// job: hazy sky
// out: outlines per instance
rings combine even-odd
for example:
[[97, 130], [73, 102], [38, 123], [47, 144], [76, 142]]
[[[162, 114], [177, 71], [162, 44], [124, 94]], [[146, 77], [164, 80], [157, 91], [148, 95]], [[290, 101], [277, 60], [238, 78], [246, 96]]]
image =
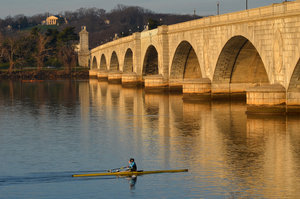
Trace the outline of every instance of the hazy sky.
[[[83, 7], [87, 8], [92, 7], [102, 8], [109, 11], [117, 5], [120, 4], [134, 6], [138, 6], [146, 8], [159, 13], [168, 13], [189, 14], [193, 14], [194, 9], [196, 9], [196, 14], [201, 15], [212, 15], [216, 13], [216, 2], [219, 1], [220, 3], [220, 12], [223, 13], [231, 12], [245, 9], [245, 4], [246, 0], [0, 0], [0, 18], [4, 18], [9, 15], [13, 16], [19, 14], [23, 14], [27, 16], [31, 16], [36, 14], [41, 13], [49, 12], [53, 14], [57, 14], [63, 11], [73, 11], [79, 8]], [[248, 7], [253, 8], [268, 5], [274, 3], [279, 3], [285, 0], [248, 0]]]

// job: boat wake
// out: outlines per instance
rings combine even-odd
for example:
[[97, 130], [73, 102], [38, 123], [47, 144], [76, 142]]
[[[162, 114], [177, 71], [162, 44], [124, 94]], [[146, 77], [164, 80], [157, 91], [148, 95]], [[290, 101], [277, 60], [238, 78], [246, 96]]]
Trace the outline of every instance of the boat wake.
[[65, 172], [48, 172], [30, 173], [26, 175], [21, 176], [0, 176], [0, 186], [6, 186], [24, 184], [30, 184], [51, 183], [55, 183], [71, 181], [94, 180], [116, 179], [115, 178], [117, 177], [113, 177], [97, 178], [79, 178], [75, 179], [71, 177], [74, 172], [84, 173], [89, 172], [98, 172], [96, 171], [67, 171]]

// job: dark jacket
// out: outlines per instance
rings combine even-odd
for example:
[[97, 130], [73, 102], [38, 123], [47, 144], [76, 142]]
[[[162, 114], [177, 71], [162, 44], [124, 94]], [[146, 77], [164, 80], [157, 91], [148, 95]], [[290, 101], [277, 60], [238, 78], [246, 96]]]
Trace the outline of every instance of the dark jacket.
[[129, 162], [129, 170], [132, 171], [137, 171], [137, 166], [135, 162], [131, 162], [130, 164]]

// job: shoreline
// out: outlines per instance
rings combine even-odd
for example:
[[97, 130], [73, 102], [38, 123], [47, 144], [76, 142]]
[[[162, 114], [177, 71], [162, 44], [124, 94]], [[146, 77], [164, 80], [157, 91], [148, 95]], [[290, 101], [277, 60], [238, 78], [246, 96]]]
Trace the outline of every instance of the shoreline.
[[69, 74], [67, 73], [63, 70], [42, 70], [38, 71], [36, 70], [34, 71], [12, 71], [14, 72], [10, 73], [7, 71], [0, 71], [0, 80], [55, 80], [68, 79], [72, 79], [76, 78], [77, 79], [81, 79], [86, 80], [84, 79], [89, 79], [89, 71], [87, 70], [73, 71]]

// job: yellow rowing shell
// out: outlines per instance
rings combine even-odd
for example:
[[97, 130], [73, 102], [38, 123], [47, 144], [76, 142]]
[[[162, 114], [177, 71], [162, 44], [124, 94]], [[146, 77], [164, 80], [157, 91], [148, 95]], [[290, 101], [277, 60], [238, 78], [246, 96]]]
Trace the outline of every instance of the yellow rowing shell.
[[133, 172], [129, 171], [113, 172], [99, 173], [81, 174], [75, 174], [71, 176], [73, 177], [85, 177], [102, 176], [124, 176], [141, 175], [148, 174], [165, 173], [171, 173], [184, 172], [188, 172], [188, 169], [180, 169], [176, 170], [164, 170], [146, 171], [135, 171]]

